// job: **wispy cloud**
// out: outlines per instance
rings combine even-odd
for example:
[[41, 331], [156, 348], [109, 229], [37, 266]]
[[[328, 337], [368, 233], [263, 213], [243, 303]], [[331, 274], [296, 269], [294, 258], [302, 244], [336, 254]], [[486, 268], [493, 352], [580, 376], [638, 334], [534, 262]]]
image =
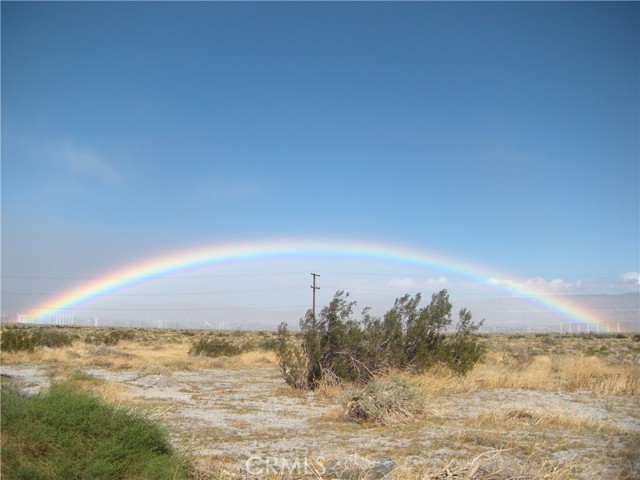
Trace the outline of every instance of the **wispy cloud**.
[[491, 278], [486, 281], [490, 285], [500, 287], [505, 287], [518, 290], [530, 291], [553, 294], [564, 293], [576, 293], [582, 290], [589, 285], [582, 280], [578, 280], [574, 282], [569, 282], [563, 279], [547, 279], [540, 277], [534, 277], [524, 280], [519, 280]]
[[445, 276], [440, 276], [436, 278], [431, 278], [427, 279], [425, 283], [427, 287], [430, 287], [435, 285], [442, 286], [448, 284], [449, 282], [448, 278]]
[[425, 288], [429, 291], [435, 288], [441, 288], [449, 283], [449, 279], [444, 276], [429, 278], [423, 281], [418, 282], [410, 277], [404, 277], [391, 279], [387, 283], [387, 287], [395, 289], [420, 289]]
[[418, 284], [414, 280], [408, 277], [404, 277], [400, 278], [391, 279], [388, 283], [388, 287], [395, 288], [413, 288]]
[[560, 278], [552, 279], [547, 279], [540, 277], [535, 277], [524, 280], [519, 280], [500, 278], [491, 278], [486, 281], [488, 285], [494, 287], [511, 289], [517, 291], [531, 292], [536, 294], [559, 295], [600, 294], [609, 294], [624, 293], [630, 291], [636, 291], [640, 285], [640, 272], [628, 272], [616, 277], [584, 278], [573, 281], [569, 281]]
[[535, 277], [527, 280], [525, 283], [526, 287], [538, 290], [548, 291], [557, 293], [560, 292], [566, 292], [579, 290], [584, 286], [581, 280], [574, 282], [568, 282], [562, 279], [554, 279], [550, 280], [539, 277]]
[[120, 175], [112, 164], [96, 153], [88, 149], [77, 146], [74, 142], [66, 141], [61, 150], [61, 157], [64, 163], [69, 169], [75, 173], [97, 179], [107, 183], [114, 183], [120, 179]]

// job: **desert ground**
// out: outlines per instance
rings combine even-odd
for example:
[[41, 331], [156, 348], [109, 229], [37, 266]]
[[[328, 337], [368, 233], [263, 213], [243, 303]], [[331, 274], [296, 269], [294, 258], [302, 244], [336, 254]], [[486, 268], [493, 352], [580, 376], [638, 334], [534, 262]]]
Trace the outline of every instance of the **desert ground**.
[[[406, 377], [424, 396], [426, 407], [423, 415], [400, 422], [376, 423], [358, 422], [348, 416], [344, 408], [352, 386], [325, 385], [314, 391], [295, 390], [284, 382], [273, 350], [273, 333], [134, 329], [105, 345], [109, 329], [56, 327], [74, 339], [72, 344], [60, 347], [37, 347], [30, 351], [1, 351], [2, 386], [33, 394], [55, 382], [66, 381], [100, 396], [110, 403], [140, 411], [168, 428], [173, 446], [190, 458], [192, 479], [295, 478], [496, 479], [640, 479], [640, 335], [630, 333], [602, 335], [519, 334], [482, 336], [488, 350], [484, 360], [463, 377], [439, 367], [420, 374], [389, 373]], [[221, 338], [242, 348], [240, 355], [214, 358], [189, 354], [196, 340], [204, 337]], [[51, 327], [4, 326], [3, 337], [11, 329], [55, 328]]]

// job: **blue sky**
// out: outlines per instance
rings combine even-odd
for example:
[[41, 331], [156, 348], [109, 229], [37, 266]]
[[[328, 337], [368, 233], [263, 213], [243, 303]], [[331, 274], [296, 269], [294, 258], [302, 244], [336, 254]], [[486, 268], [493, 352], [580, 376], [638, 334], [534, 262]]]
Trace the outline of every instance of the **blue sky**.
[[[254, 3], [2, 2], [2, 288], [16, 290], [16, 276], [87, 276], [136, 259], [199, 244], [267, 238], [360, 238], [439, 251], [542, 281], [603, 283], [602, 292], [637, 290], [639, 239], [639, 3], [419, 3]], [[6, 295], [2, 300], [17, 307], [28, 298]]]

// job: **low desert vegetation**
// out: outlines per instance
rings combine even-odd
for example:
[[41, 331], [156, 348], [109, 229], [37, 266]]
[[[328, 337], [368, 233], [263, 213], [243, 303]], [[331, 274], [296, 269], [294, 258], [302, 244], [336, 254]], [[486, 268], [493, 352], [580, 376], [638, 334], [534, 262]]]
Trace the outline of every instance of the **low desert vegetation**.
[[[2, 364], [26, 364], [43, 365], [52, 370], [63, 372], [86, 368], [100, 368], [112, 370], [135, 370], [158, 367], [185, 371], [215, 368], [242, 368], [274, 365], [276, 361], [275, 353], [267, 348], [269, 344], [275, 342], [275, 334], [271, 332], [234, 332], [187, 330], [171, 330], [71, 327], [17, 324], [4, 326], [1, 331], [0, 339], [2, 347], [0, 351]], [[63, 338], [65, 342], [49, 343], [29, 341], [30, 348], [4, 348], [5, 343], [14, 342], [16, 338], [24, 339], [41, 338]]]
[[408, 295], [396, 299], [394, 306], [381, 317], [372, 316], [366, 308], [360, 320], [353, 318], [353, 312], [356, 302], [349, 300], [349, 293], [338, 291], [330, 303], [322, 309], [318, 318], [309, 310], [300, 323], [301, 343], [294, 342], [285, 323], [279, 325], [276, 351], [283, 377], [287, 383], [296, 388], [316, 389], [323, 382], [365, 383], [392, 369], [421, 372], [437, 365], [445, 365], [453, 372], [465, 374], [483, 357], [484, 349], [476, 334], [483, 322], [473, 323], [471, 311], [461, 308], [454, 332], [446, 333], [453, 323], [452, 308], [447, 289], [434, 294], [428, 306], [420, 307], [422, 297], [419, 293], [412, 297]]
[[[2, 390], [2, 470], [7, 478], [74, 478], [58, 465], [72, 465], [54, 444], [47, 435], [63, 435], [61, 422], [50, 428], [37, 425], [57, 394], [75, 411], [80, 411], [70, 396], [86, 395], [115, 411], [131, 414], [133, 418], [154, 419], [146, 428], [151, 431], [162, 420], [169, 430], [159, 427], [159, 438], [170, 430], [173, 448], [156, 448], [157, 459], [146, 450], [122, 474], [102, 473], [100, 462], [89, 467], [89, 459], [99, 457], [88, 449], [109, 450], [119, 459], [118, 447], [88, 441], [76, 455], [83, 478], [244, 478], [235, 469], [239, 459], [222, 456], [193, 457], [174, 452], [216, 448], [221, 444], [248, 449], [246, 442], [267, 439], [279, 445], [288, 440], [277, 432], [252, 430], [262, 404], [279, 411], [285, 405], [300, 405], [293, 418], [310, 404], [316, 411], [306, 419], [313, 428], [298, 431], [310, 445], [320, 445], [325, 437], [335, 438], [336, 446], [378, 459], [394, 458], [399, 464], [392, 477], [400, 480], [458, 478], [490, 479], [523, 478], [557, 480], [585, 478], [640, 478], [640, 434], [610, 412], [621, 412], [636, 423], [640, 380], [640, 338], [631, 334], [534, 334], [484, 335], [468, 328], [466, 339], [478, 346], [470, 351], [482, 354], [468, 369], [446, 359], [457, 358], [436, 348], [426, 361], [415, 356], [385, 357], [395, 351], [388, 345], [394, 337], [398, 345], [407, 345], [408, 318], [438, 319], [437, 311], [449, 312], [443, 318], [453, 320], [444, 295], [435, 295], [429, 305], [421, 308], [415, 297], [401, 297], [387, 314], [377, 320], [365, 314], [356, 321], [353, 317], [354, 304], [341, 292], [321, 311], [316, 323], [307, 315], [309, 329], [298, 332], [222, 332], [218, 331], [87, 328], [12, 325], [1, 328], [2, 365], [37, 366], [47, 374], [54, 387], [33, 396]], [[177, 415], [182, 408], [203, 401], [203, 409], [225, 408], [225, 415], [239, 415], [234, 421], [241, 433], [197, 424]], [[140, 392], [155, 393], [147, 387], [109, 379], [111, 372], [125, 372], [133, 383], [146, 376], [158, 376], [173, 381], [188, 400], [141, 396]], [[308, 350], [317, 345], [321, 375], [310, 388]], [[448, 329], [433, 331], [434, 345], [451, 346], [456, 339], [453, 321]], [[221, 370], [224, 388], [185, 381], [191, 374], [207, 379], [210, 371], [214, 379]], [[234, 391], [248, 384], [257, 384], [246, 406]], [[387, 344], [374, 344], [366, 325], [376, 325]], [[4, 348], [21, 338], [26, 348]], [[272, 379], [263, 393], [260, 378]], [[98, 442], [100, 436], [91, 430], [84, 431]], [[368, 347], [358, 351], [356, 337]], [[385, 330], [403, 335], [384, 337]], [[370, 438], [384, 437], [379, 446]], [[151, 468], [161, 474], [148, 477]]]
[[426, 411], [426, 399], [418, 384], [410, 378], [398, 374], [394, 374], [370, 380], [364, 387], [353, 389], [346, 389], [341, 396], [341, 402], [348, 417], [360, 423], [369, 423], [383, 425], [392, 425], [412, 423], [421, 421]]
[[431, 396], [437, 396], [449, 393], [467, 393], [481, 390], [506, 389], [566, 392], [587, 391], [594, 395], [608, 395], [631, 396], [640, 394], [640, 365], [637, 360], [631, 363], [610, 363], [605, 359], [579, 354], [575, 356], [564, 355], [560, 356], [538, 355], [531, 357], [524, 363], [514, 363], [501, 352], [492, 351], [488, 353], [484, 361], [462, 378], [445, 366], [439, 366], [421, 374], [416, 377]]
[[66, 332], [57, 330], [47, 329], [35, 329], [13, 328], [4, 330], [0, 342], [0, 350], [9, 352], [24, 351], [33, 352], [35, 348], [41, 347], [56, 348], [71, 345], [77, 337]]
[[89, 334], [84, 338], [85, 343], [99, 345], [104, 345], [113, 346], [118, 344], [122, 340], [127, 340], [132, 341], [136, 339], [136, 332], [132, 329], [113, 329], [108, 331], [96, 331]]
[[240, 355], [243, 351], [243, 349], [233, 344], [226, 340], [214, 338], [200, 338], [193, 346], [189, 352], [192, 355], [196, 355], [212, 357], [214, 358], [224, 356], [228, 357]]

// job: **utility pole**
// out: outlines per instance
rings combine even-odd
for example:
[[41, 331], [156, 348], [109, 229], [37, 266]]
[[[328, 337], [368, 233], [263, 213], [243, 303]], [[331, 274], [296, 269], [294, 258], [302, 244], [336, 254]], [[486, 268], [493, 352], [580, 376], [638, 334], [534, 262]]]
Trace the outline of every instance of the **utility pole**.
[[316, 315], [316, 290], [318, 290], [321, 288], [316, 286], [316, 277], [319, 277], [320, 275], [315, 273], [311, 273], [311, 274], [313, 278], [313, 283], [311, 286], [313, 292], [312, 299], [312, 312], [314, 321], [315, 321]]

